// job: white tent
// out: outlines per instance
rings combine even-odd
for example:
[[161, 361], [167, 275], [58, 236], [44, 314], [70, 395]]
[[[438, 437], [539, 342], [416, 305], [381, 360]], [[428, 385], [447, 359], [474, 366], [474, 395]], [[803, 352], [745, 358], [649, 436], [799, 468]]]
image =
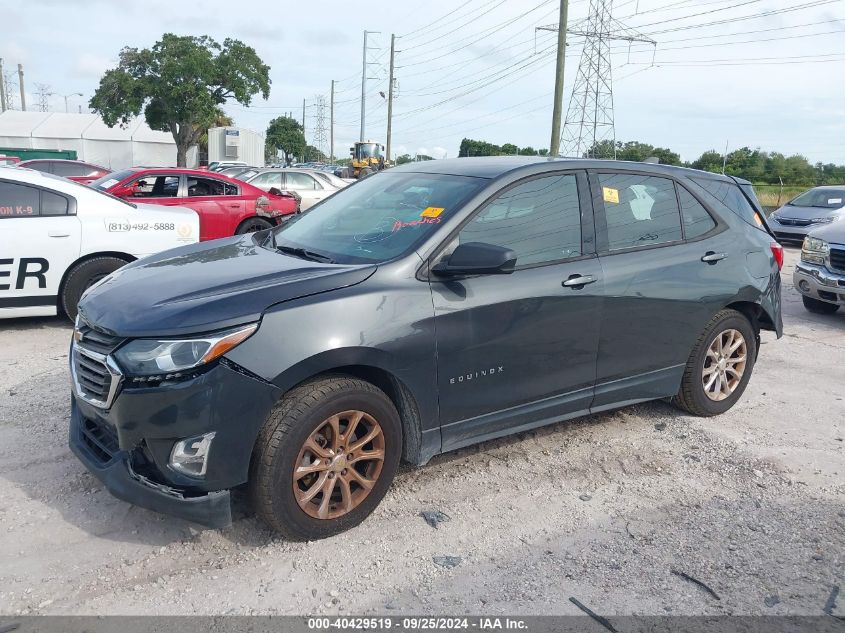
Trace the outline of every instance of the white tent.
[[[78, 159], [115, 170], [133, 166], [171, 166], [176, 164], [176, 145], [170, 133], [154, 131], [140, 118], [132, 120], [125, 129], [118, 126], [110, 128], [95, 114], [28, 112], [8, 110], [0, 114], [0, 147], [9, 148], [34, 149], [76, 150]], [[188, 166], [196, 164], [195, 148], [188, 156]]]

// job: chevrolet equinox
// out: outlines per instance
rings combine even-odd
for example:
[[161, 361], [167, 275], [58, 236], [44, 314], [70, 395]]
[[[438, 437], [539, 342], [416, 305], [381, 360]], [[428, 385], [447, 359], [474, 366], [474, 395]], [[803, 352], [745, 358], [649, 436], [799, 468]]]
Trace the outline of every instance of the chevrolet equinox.
[[128, 264], [91, 287], [82, 299], [71, 346], [72, 402], [69, 446], [114, 495], [133, 504], [217, 528], [231, 523], [230, 489], [244, 487], [259, 518], [290, 539], [315, 539], [335, 534], [363, 521], [384, 497], [402, 459], [421, 466], [436, 454], [547, 424], [664, 397], [689, 414], [709, 417], [729, 410], [744, 393], [758, 355], [761, 328], [782, 335], [780, 270], [784, 252], [771, 236], [749, 183], [735, 178], [662, 165], [586, 160], [522, 158], [443, 159], [394, 168], [355, 183], [285, 225], [261, 232], [186, 246]]

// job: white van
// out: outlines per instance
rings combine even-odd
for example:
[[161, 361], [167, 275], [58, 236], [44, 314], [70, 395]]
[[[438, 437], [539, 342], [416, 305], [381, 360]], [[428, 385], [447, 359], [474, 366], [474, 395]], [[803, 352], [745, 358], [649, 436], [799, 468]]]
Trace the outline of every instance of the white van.
[[80, 184], [51, 175], [23, 168], [1, 167], [0, 172], [0, 318], [56, 315], [60, 310], [72, 319], [76, 316], [78, 300], [86, 289], [118, 268], [136, 259], [178, 246], [197, 242], [199, 238], [199, 217], [193, 210], [182, 207], [143, 205], [130, 203]]

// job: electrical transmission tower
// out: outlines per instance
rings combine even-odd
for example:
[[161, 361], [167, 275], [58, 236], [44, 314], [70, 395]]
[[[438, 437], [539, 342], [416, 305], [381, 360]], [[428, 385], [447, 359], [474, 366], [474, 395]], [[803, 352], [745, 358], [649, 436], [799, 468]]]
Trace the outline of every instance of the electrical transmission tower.
[[36, 89], [37, 105], [37, 110], [43, 112], [49, 112], [49, 97], [53, 95], [48, 84], [36, 83], [35, 85]]
[[18, 99], [19, 85], [17, 77], [17, 72], [11, 71], [4, 71], [1, 79], [3, 82], [6, 100], [6, 109], [11, 110], [15, 110], [19, 109]]
[[320, 159], [324, 159], [328, 155], [326, 151], [327, 141], [326, 116], [326, 98], [322, 95], [318, 95], [313, 98], [313, 106], [315, 110], [315, 123], [313, 137], [314, 141], [314, 145], [319, 151], [320, 155]]
[[[573, 24], [566, 30], [570, 34], [584, 37], [583, 49], [561, 136], [560, 153], [567, 156], [592, 156], [602, 141], [611, 141], [614, 159], [616, 148], [612, 78], [612, 67], [610, 43], [614, 41], [627, 41], [630, 47], [633, 43], [647, 43], [656, 47], [655, 41], [628, 27], [612, 17], [613, 0], [590, 0], [590, 9], [588, 17]], [[538, 28], [542, 30], [558, 31], [557, 24]]]

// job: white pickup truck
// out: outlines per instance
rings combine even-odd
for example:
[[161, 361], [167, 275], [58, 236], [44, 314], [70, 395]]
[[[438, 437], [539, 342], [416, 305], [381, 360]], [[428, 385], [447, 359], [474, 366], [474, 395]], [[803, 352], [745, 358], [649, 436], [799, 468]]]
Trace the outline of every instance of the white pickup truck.
[[44, 173], [15, 167], [0, 167], [0, 318], [55, 315], [61, 311], [74, 320], [80, 297], [87, 288], [127, 263], [139, 258], [182, 245], [194, 243], [199, 240], [199, 217], [189, 208], [132, 204], [77, 183]]

